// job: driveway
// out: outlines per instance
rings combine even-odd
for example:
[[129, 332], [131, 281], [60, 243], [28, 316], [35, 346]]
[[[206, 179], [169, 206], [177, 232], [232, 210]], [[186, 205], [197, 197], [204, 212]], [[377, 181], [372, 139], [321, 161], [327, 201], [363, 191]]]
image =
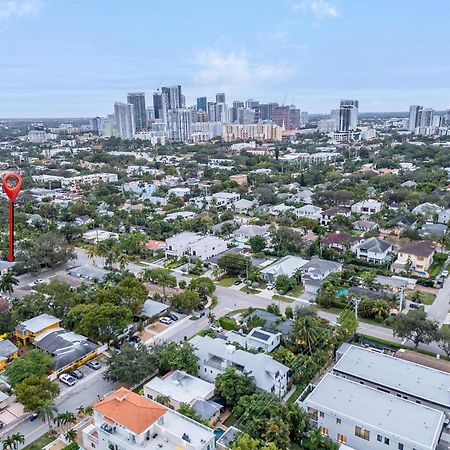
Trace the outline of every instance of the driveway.
[[445, 280], [443, 287], [439, 289], [435, 300], [432, 305], [427, 308], [427, 311], [429, 318], [435, 320], [441, 324], [450, 323], [450, 316], [449, 312], [450, 306], [450, 277]]

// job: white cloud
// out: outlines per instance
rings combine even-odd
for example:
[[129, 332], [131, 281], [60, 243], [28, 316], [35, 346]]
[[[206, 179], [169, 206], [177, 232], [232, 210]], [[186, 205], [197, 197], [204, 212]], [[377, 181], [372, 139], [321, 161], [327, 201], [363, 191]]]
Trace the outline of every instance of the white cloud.
[[312, 14], [317, 18], [334, 17], [339, 17], [340, 13], [336, 6], [325, 0], [301, 0], [293, 4], [293, 8], [294, 10]]
[[38, 14], [40, 12], [42, 5], [42, 0], [0, 0], [0, 20], [15, 19]]
[[199, 64], [200, 68], [195, 77], [197, 83], [205, 85], [229, 87], [251, 87], [277, 84], [285, 81], [292, 75], [292, 70], [286, 67], [282, 64], [260, 64], [252, 62], [249, 58], [246, 52], [237, 52], [224, 53], [217, 50], [206, 50], [197, 54], [196, 61]]

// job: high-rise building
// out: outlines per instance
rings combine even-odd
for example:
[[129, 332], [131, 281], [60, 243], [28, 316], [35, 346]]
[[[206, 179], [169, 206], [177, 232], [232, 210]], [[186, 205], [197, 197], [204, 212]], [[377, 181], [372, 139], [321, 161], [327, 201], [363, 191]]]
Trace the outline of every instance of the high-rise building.
[[134, 118], [136, 130], [141, 130], [147, 127], [147, 119], [145, 103], [145, 96], [144, 92], [137, 92], [135, 93], [128, 93], [127, 98], [127, 103], [134, 105]]
[[168, 114], [168, 122], [169, 138], [174, 141], [181, 142], [185, 142], [189, 141], [191, 137], [192, 123], [192, 111], [188, 109], [184, 108], [180, 108], [176, 109], [170, 109]]
[[215, 122], [216, 120], [216, 103], [214, 102], [207, 102], [208, 121], [211, 122]]
[[420, 126], [423, 127], [428, 127], [432, 126], [433, 122], [433, 114], [434, 112], [432, 108], [424, 108], [422, 111], [420, 119]]
[[266, 104], [259, 104], [259, 120], [263, 121], [267, 121], [272, 120], [273, 114], [273, 110], [274, 108], [279, 106], [278, 103], [268, 103]]
[[175, 86], [165, 87], [161, 87], [161, 91], [163, 94], [167, 94], [167, 102], [168, 100], [167, 107], [169, 109], [178, 109], [183, 107], [184, 102], [180, 84]]
[[253, 124], [254, 122], [255, 116], [255, 112], [253, 109], [247, 108], [238, 108], [237, 113], [237, 122], [240, 124]]
[[98, 116], [92, 119], [91, 120], [91, 129], [93, 133], [98, 134], [101, 128], [101, 124], [102, 118]]
[[227, 123], [228, 121], [228, 108], [226, 103], [217, 103], [216, 101], [215, 108], [215, 120], [223, 123]]
[[244, 102], [240, 101], [233, 101], [232, 111], [231, 118], [232, 122], [238, 122], [238, 109], [240, 108], [244, 108]]
[[152, 123], [155, 119], [155, 115], [154, 108], [152, 107], [147, 107], [146, 110], [146, 116], [147, 124], [148, 124]]
[[358, 119], [358, 112], [359, 104], [358, 100], [341, 100], [340, 104], [339, 115], [339, 124], [338, 131], [343, 132], [354, 131], [357, 129]]
[[307, 124], [308, 124], [309, 121], [308, 112], [304, 111], [301, 111], [300, 116], [300, 124], [304, 125]]
[[296, 108], [295, 105], [291, 105], [289, 109], [290, 109], [289, 120], [288, 129], [298, 129], [300, 125], [300, 109]]
[[420, 126], [422, 110], [423, 110], [423, 106], [416, 105], [412, 105], [410, 106], [409, 115], [409, 124], [408, 128], [410, 132], [411, 131], [414, 132], [416, 128]]
[[115, 120], [116, 136], [123, 139], [133, 139], [136, 130], [134, 118], [134, 106], [131, 104], [116, 102], [114, 105]]
[[155, 119], [162, 119], [163, 117], [162, 104], [162, 94], [161, 94], [158, 89], [153, 95], [153, 103], [154, 115]]
[[225, 101], [225, 93], [217, 93], [216, 96], [216, 103], [225, 103], [226, 99]]
[[197, 98], [197, 109], [198, 111], [202, 111], [207, 112], [207, 97], [199, 97], [201, 98]]
[[289, 106], [287, 106], [281, 105], [283, 106], [277, 105], [279, 106], [274, 106], [272, 112], [272, 121], [279, 126], [284, 126], [285, 129], [290, 129], [291, 122], [290, 117], [290, 110]]

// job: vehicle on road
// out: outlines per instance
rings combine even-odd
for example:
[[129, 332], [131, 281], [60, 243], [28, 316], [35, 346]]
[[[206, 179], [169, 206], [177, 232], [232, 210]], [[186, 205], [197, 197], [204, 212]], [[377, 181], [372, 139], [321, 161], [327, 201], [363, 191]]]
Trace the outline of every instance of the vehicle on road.
[[36, 414], [31, 414], [29, 418], [30, 423], [31, 422], [35, 421], [38, 417], [38, 415]]
[[168, 314], [167, 317], [168, 317], [173, 321], [177, 321], [180, 319], [174, 314]]
[[30, 287], [33, 287], [40, 283], [43, 283], [44, 280], [39, 278], [30, 283], [29, 284]]
[[448, 277], [449, 273], [449, 271], [447, 270], [443, 270], [441, 276], [444, 277]]
[[126, 340], [129, 342], [135, 344], [137, 344], [141, 342], [141, 338], [139, 336], [135, 335], [131, 336]]
[[75, 385], [77, 380], [75, 378], [68, 374], [63, 374], [59, 376], [59, 380], [63, 383], [70, 387], [74, 385]]
[[172, 323], [172, 319], [170, 317], [166, 316], [162, 317], [159, 320], [160, 323], [168, 325]]
[[242, 283], [242, 280], [236, 280], [234, 283], [234, 285], [238, 286], [239, 285]]
[[99, 361], [95, 360], [91, 360], [86, 363], [86, 366], [94, 370], [99, 370], [101, 367], [101, 365]]
[[217, 332], [219, 333], [223, 331], [223, 328], [218, 324], [213, 323], [209, 325], [209, 329], [212, 331]]
[[421, 305], [418, 303], [414, 302], [410, 302], [409, 307], [412, 309], [419, 309]]
[[69, 375], [77, 379], [81, 379], [85, 376], [84, 375], [80, 370], [74, 370], [69, 372]]
[[270, 283], [266, 286], [267, 290], [273, 290], [275, 286], [275, 284], [271, 283]]

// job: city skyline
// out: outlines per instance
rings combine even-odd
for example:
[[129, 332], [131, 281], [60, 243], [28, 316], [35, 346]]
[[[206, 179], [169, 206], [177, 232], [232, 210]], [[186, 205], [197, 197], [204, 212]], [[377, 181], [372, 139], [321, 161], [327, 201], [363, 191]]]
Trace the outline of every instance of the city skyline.
[[[188, 5], [171, 3], [162, 5], [136, 1], [131, 9], [124, 1], [111, 2], [100, 0], [94, 4], [102, 19], [93, 11], [91, 2], [64, 3], [53, 0], [10, 0], [1, 2], [0, 23], [3, 69], [1, 73], [0, 118], [51, 117], [91, 117], [110, 113], [113, 102], [125, 102], [127, 93], [145, 92], [147, 105], [151, 105], [153, 92], [160, 86], [182, 85], [187, 105], [195, 105], [197, 98], [206, 96], [211, 102], [217, 93], [225, 93], [228, 104], [253, 98], [263, 102], [292, 103], [311, 113], [327, 113], [343, 98], [359, 98], [361, 112], [408, 111], [410, 104], [424, 104], [440, 110], [448, 109], [450, 96], [450, 65], [442, 56], [441, 42], [445, 42], [445, 19], [450, 11], [450, 4], [444, 1], [435, 2], [433, 9], [421, 1], [377, 2], [376, 10], [356, 1], [328, 0], [299, 0], [270, 2], [270, 11], [253, 1], [240, 5], [233, 0], [225, 8], [196, 1]], [[170, 24], [175, 20], [185, 25], [175, 31]], [[426, 33], [432, 33], [432, 41], [422, 39]]]

